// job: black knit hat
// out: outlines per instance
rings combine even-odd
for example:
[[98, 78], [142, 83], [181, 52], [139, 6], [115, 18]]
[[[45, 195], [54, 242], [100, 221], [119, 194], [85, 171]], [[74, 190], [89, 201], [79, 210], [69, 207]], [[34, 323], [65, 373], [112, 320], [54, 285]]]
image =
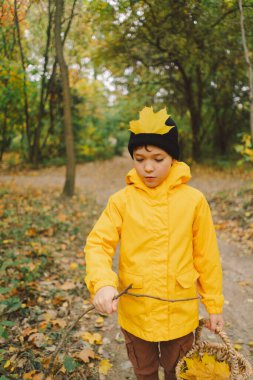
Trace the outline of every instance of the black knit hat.
[[177, 160], [179, 159], [179, 153], [180, 155], [178, 140], [178, 130], [176, 124], [173, 119], [170, 117], [165, 121], [165, 125], [170, 126], [174, 126], [168, 132], [163, 134], [153, 133], [140, 133], [136, 134], [131, 132], [129, 141], [128, 145], [128, 149], [131, 156], [133, 159], [133, 153], [135, 148], [141, 146], [153, 145], [158, 147], [162, 149], [168, 153], [173, 158]]

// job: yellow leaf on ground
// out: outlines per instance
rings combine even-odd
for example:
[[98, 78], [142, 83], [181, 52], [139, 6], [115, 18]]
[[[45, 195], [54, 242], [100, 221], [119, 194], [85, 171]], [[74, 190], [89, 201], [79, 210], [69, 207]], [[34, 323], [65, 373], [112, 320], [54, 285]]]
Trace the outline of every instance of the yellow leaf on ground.
[[85, 332], [82, 336], [82, 339], [90, 343], [91, 344], [95, 344], [93, 343], [100, 345], [98, 344], [102, 344], [102, 338], [100, 334], [99, 333], [95, 333], [93, 334], [89, 332]]
[[69, 266], [71, 270], [76, 270], [78, 268], [78, 264], [76, 262], [72, 262]]
[[25, 380], [34, 379], [34, 376], [36, 372], [36, 370], [31, 370], [33, 371], [28, 372], [23, 375], [23, 379]]
[[239, 344], [234, 344], [234, 348], [239, 351], [240, 349], [241, 351], [242, 346]]
[[4, 365], [5, 370], [6, 368], [10, 367], [11, 363], [10, 360], [7, 360]]
[[99, 364], [99, 373], [102, 374], [107, 375], [108, 371], [111, 369], [112, 365], [107, 359], [102, 360]]
[[104, 318], [100, 316], [100, 317], [97, 318], [95, 322], [95, 327], [102, 328], [104, 325]]
[[8, 351], [12, 353], [15, 352], [18, 350], [16, 347], [10, 346], [8, 350], [10, 350]]
[[237, 283], [239, 284], [239, 285], [244, 287], [245, 286], [250, 286], [251, 284], [251, 282], [249, 281], [241, 281]]

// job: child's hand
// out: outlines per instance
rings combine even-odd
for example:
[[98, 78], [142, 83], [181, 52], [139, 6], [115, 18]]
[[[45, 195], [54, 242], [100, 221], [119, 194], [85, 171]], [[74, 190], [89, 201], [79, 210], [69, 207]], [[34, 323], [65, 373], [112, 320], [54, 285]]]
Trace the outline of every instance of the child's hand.
[[110, 286], [105, 286], [98, 290], [94, 297], [93, 304], [96, 310], [102, 313], [112, 314], [113, 312], [117, 310], [117, 306], [118, 300], [113, 300], [113, 299], [118, 293], [116, 289], [114, 287]]
[[214, 332], [221, 331], [224, 326], [224, 322], [223, 315], [221, 314], [210, 314], [209, 316], [209, 320], [207, 325], [206, 326], [208, 329]]

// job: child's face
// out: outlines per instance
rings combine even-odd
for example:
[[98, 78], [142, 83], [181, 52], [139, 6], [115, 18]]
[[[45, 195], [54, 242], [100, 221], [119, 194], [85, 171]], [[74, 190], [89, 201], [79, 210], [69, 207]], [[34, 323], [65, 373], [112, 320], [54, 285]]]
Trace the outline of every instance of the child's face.
[[170, 170], [173, 160], [174, 159], [163, 150], [155, 146], [149, 145], [146, 147], [140, 147], [135, 149], [133, 155], [134, 162], [134, 166], [139, 176], [144, 184], [149, 187], [153, 188], [159, 185], [164, 181], [168, 174]]

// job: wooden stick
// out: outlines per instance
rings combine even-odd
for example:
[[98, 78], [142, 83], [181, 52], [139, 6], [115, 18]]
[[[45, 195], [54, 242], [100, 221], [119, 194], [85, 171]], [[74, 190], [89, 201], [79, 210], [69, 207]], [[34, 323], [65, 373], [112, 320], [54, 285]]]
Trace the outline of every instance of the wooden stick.
[[126, 292], [125, 295], [128, 295], [136, 297], [143, 297], [155, 299], [167, 302], [172, 302], [170, 303], [178, 302], [194, 300], [202, 298], [200, 296], [187, 298], [175, 299], [167, 299], [154, 296], [143, 294], [137, 294], [129, 292]]

